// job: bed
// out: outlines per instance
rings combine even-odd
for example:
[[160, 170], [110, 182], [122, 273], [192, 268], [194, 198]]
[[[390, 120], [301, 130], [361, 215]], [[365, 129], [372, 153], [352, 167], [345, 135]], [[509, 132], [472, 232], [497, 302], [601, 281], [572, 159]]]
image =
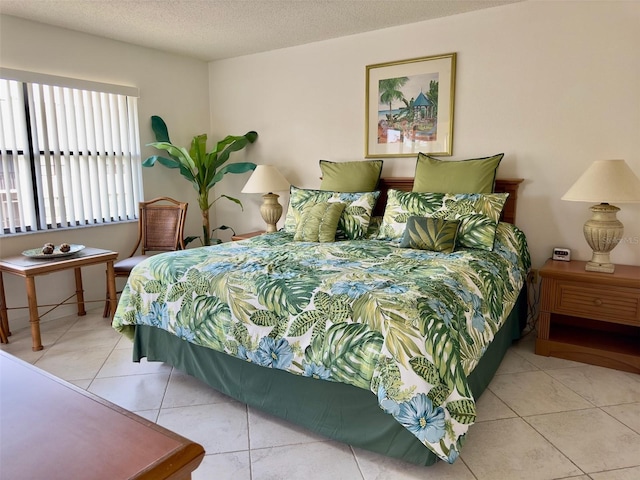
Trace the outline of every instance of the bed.
[[[386, 224], [391, 202], [413, 202], [413, 178], [380, 178], [376, 210], [371, 211], [366, 236], [324, 243], [294, 240], [299, 233], [289, 230], [291, 204], [283, 230], [241, 241], [156, 255], [134, 269], [125, 286], [113, 321], [114, 328], [134, 341], [134, 362], [144, 358], [167, 363], [198, 378], [235, 399], [339, 441], [416, 464], [429, 465], [441, 460], [453, 463], [459, 455], [467, 430], [475, 421], [475, 401], [490, 382], [512, 340], [518, 338], [526, 319], [526, 274], [531, 264], [524, 234], [514, 226], [519, 179], [495, 181], [495, 190], [504, 200], [491, 249], [457, 248], [451, 253], [400, 247], [401, 239], [393, 238], [395, 225]], [[438, 197], [439, 205], [451, 204], [453, 199]], [[395, 219], [408, 217], [395, 212]]]

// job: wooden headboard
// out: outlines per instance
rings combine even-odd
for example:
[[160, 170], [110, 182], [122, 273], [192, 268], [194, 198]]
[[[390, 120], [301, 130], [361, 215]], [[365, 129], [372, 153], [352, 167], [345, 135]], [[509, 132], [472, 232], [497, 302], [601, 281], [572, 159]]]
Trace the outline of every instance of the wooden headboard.
[[[516, 217], [517, 197], [519, 186], [523, 179], [519, 178], [514, 178], [510, 179], [496, 179], [495, 193], [510, 193], [502, 213], [501, 220], [510, 223], [515, 224]], [[411, 191], [413, 187], [414, 177], [384, 177], [380, 179], [377, 189], [381, 191], [381, 195], [378, 201], [373, 214], [379, 216], [383, 216], [387, 198], [387, 190], [392, 189], [404, 191]]]

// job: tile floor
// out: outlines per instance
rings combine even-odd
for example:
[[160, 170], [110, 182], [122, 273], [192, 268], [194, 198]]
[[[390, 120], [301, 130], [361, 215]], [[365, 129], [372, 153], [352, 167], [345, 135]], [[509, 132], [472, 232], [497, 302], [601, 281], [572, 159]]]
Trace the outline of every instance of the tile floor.
[[31, 352], [31, 340], [27, 329], [14, 331], [9, 343], [1, 348], [49, 372], [202, 444], [208, 454], [194, 476], [195, 480], [336, 479], [354, 480], [455, 479], [497, 480], [504, 479], [559, 479], [628, 480], [640, 478], [640, 376], [564, 360], [537, 356], [533, 352], [533, 334], [526, 337], [508, 351], [498, 373], [478, 403], [478, 422], [471, 428], [461, 456], [453, 465], [439, 463], [431, 467], [418, 467], [332, 441], [243, 405], [217, 392], [200, 382], [164, 364], [131, 361], [131, 343], [112, 330], [97, 309], [84, 317], [71, 317], [44, 322], [42, 326], [44, 351]]

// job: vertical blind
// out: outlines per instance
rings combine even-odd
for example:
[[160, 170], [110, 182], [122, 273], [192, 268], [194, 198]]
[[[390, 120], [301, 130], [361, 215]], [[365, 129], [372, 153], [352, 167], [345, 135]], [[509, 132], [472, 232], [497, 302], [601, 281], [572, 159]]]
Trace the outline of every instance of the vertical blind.
[[142, 197], [141, 160], [136, 96], [132, 95], [19, 80], [0, 78], [0, 200], [3, 228], [0, 235], [5, 234], [109, 223], [137, 218], [137, 206]]

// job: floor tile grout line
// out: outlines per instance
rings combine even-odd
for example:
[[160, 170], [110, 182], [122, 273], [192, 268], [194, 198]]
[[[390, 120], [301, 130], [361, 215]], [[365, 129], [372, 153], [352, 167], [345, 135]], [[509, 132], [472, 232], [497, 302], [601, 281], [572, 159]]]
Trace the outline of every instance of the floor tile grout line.
[[[579, 466], [566, 454], [560, 448], [560, 447], [553, 442], [548, 438], [524, 417], [521, 417], [523, 421], [539, 435], [557, 451], [569, 462], [573, 465], [580, 471], [582, 475], [589, 475]], [[543, 415], [551, 415], [551, 413]], [[558, 413], [563, 413], [561, 412], [555, 412]]]
[[89, 385], [88, 385], [86, 390], [89, 391], [89, 390], [96, 379], [98, 375], [102, 369], [106, 364], [111, 355], [114, 353], [119, 342], [119, 340], [115, 342], [115, 343], [108, 355], [105, 358], [102, 364], [94, 376]]
[[[635, 433], [639, 435], [640, 435], [640, 431], [636, 430], [632, 426], [628, 425], [624, 422], [616, 417], [604, 409], [608, 407], [609, 406], [606, 406], [602, 407], [598, 407], [603, 413], [612, 419], [624, 426], [628, 428]], [[640, 461], [639, 460], [638, 465], [640, 465]]]
[[[586, 401], [595, 407], [599, 407], [590, 400], [570, 386], [561, 380], [556, 378], [552, 375], [548, 374], [550, 373], [546, 371], [543, 372], [552, 379], [558, 382], [578, 396]], [[559, 370], [557, 369], [552, 369], [555, 370]]]
[[475, 480], [478, 480], [478, 477], [471, 467], [464, 459], [461, 454], [456, 461], [460, 461], [464, 464], [467, 469], [471, 474]]
[[349, 444], [348, 446], [350, 450], [357, 467], [360, 474], [362, 478], [362, 480], [367, 480], [362, 469], [360, 462], [356, 454], [355, 450], [353, 446]]
[[251, 436], [250, 411], [250, 406], [246, 404], [247, 431], [248, 456], [249, 464], [249, 474], [250, 480], [254, 479], [253, 478], [253, 461], [252, 457]]
[[167, 382], [163, 391], [160, 401], [160, 405], [158, 410], [158, 414], [156, 418], [156, 422], [154, 423], [158, 423], [158, 421], [161, 415], [163, 410], [163, 406], [169, 386], [172, 377], [175, 370], [175, 367], [171, 367], [171, 369], [167, 378]]
[[[62, 334], [58, 336], [48, 348], [43, 348], [42, 354], [38, 358], [37, 360], [32, 363], [35, 365], [46, 356], [50, 353], [51, 347], [55, 346], [62, 337], [67, 334], [72, 327], [78, 323], [79, 318], [73, 322], [64, 330]], [[23, 329], [30, 329], [30, 327], [26, 327]], [[43, 332], [41, 330], [41, 338]], [[62, 317], [65, 318], [70, 318], [68, 317]]]

